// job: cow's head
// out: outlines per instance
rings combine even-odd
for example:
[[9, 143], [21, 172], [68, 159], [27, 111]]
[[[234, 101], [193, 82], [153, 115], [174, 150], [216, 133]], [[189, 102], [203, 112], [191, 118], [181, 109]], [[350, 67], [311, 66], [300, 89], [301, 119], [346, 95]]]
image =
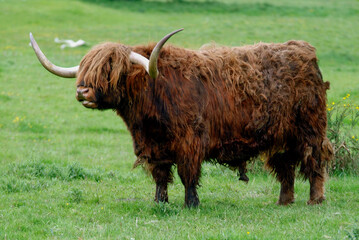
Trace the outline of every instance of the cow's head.
[[179, 29], [167, 35], [160, 41], [156, 45], [151, 54], [149, 59], [139, 54], [132, 51], [130, 47], [117, 43], [105, 43], [94, 47], [82, 60], [79, 66], [68, 68], [59, 67], [50, 62], [42, 52], [30, 32], [31, 44], [41, 64], [50, 72], [58, 76], [66, 78], [73, 78], [77, 77], [76, 85], [77, 85], [76, 97], [85, 107], [103, 109], [114, 108], [117, 102], [112, 99], [120, 99], [120, 88], [117, 87], [126, 76], [132, 64], [138, 64], [142, 66], [153, 80], [158, 76], [157, 62], [160, 51], [162, 47], [169, 38], [176, 33], [184, 29]]

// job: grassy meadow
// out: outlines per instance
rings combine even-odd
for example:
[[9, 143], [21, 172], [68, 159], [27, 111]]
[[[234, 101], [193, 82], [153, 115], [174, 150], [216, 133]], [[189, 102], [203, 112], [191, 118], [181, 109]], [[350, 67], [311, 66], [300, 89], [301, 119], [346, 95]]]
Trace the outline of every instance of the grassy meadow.
[[[86, 109], [75, 100], [75, 80], [59, 78], [47, 72], [38, 62], [29, 44], [29, 32], [31, 32], [48, 58], [60, 66], [70, 66], [77, 65], [85, 53], [95, 44], [106, 41], [117, 41], [131, 45], [157, 41], [170, 31], [184, 27], [184, 31], [171, 38], [171, 44], [194, 49], [213, 41], [219, 44], [235, 46], [260, 42], [283, 42], [293, 39], [306, 40], [316, 47], [324, 79], [331, 82], [331, 88], [328, 92], [328, 108], [340, 104], [359, 104], [359, 0], [331, 0], [273, 1], [259, 0], [175, 1], [155, 0], [151, 1], [89, 0], [0, 0], [0, 226], [0, 239], [259, 239], [359, 239], [359, 176], [351, 174], [335, 174], [326, 183], [327, 201], [318, 206], [306, 206], [309, 195], [309, 183], [299, 179], [296, 183], [296, 203], [288, 207], [275, 206], [279, 193], [280, 185], [267, 173], [252, 171], [249, 184], [240, 183], [235, 173], [220, 166], [204, 164], [199, 195], [202, 205], [197, 209], [183, 209], [184, 189], [177, 175], [173, 184], [169, 188], [169, 204], [157, 204], [153, 202], [155, 185], [149, 176], [139, 168], [132, 171], [132, 165], [135, 159], [131, 138], [122, 120], [112, 111], [94, 111]], [[55, 36], [61, 39], [86, 40], [86, 46], [61, 50], [60, 45], [54, 42]], [[351, 128], [354, 139], [359, 135], [359, 128], [357, 124]]]

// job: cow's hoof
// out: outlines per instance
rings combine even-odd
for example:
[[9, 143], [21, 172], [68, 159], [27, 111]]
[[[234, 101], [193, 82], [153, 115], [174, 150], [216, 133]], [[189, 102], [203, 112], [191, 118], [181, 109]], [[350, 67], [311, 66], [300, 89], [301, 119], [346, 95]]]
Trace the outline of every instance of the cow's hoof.
[[278, 205], [286, 206], [294, 203], [296, 201], [293, 199], [289, 199], [285, 200], [279, 200], [275, 203]]
[[160, 203], [158, 202], [162, 202], [164, 203], [168, 202], [168, 197], [167, 188], [159, 186], [156, 186], [155, 202]]
[[155, 199], [153, 200], [157, 203], [168, 203], [168, 198], [164, 199]]
[[243, 182], [248, 183], [249, 181], [249, 179], [247, 175], [243, 174], [241, 174], [239, 180], [241, 181], [245, 181]]
[[320, 197], [316, 199], [311, 199], [307, 201], [308, 206], [309, 205], [313, 205], [320, 204], [325, 200], [325, 197], [323, 196], [321, 197]]
[[198, 198], [191, 198], [193, 199], [189, 199], [187, 202], [186, 200], [185, 207], [190, 208], [196, 208], [198, 207], [200, 202]]

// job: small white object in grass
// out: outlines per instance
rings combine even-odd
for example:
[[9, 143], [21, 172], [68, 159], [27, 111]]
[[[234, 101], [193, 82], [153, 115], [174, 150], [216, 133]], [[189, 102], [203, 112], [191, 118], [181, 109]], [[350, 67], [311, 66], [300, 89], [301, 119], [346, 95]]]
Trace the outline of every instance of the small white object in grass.
[[85, 45], [86, 42], [85, 41], [81, 39], [77, 41], [76, 42], [70, 39], [66, 39], [62, 40], [58, 38], [56, 38], [53, 40], [57, 43], [64, 43], [61, 45], [61, 49], [65, 49], [63, 48], [68, 47], [72, 48], [80, 46]]

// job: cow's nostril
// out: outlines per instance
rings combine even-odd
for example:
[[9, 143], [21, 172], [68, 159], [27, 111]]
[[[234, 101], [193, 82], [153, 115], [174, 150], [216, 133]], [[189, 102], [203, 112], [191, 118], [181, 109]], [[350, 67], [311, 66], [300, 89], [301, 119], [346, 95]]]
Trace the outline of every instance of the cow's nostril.
[[90, 90], [87, 88], [83, 89], [82, 90], [82, 94], [86, 93]]
[[87, 88], [78, 88], [77, 91], [76, 96], [77, 100], [81, 101], [85, 100], [85, 98], [84, 94], [88, 93], [89, 91], [89, 89]]
[[84, 96], [82, 95], [86, 93], [90, 91], [89, 90], [88, 88], [81, 88], [83, 89], [79, 88], [77, 90], [77, 94], [80, 96]]
[[88, 92], [90, 90], [87, 88], [81, 88], [83, 89], [79, 88], [78, 87], [77, 92], [80, 96], [81, 95]]

